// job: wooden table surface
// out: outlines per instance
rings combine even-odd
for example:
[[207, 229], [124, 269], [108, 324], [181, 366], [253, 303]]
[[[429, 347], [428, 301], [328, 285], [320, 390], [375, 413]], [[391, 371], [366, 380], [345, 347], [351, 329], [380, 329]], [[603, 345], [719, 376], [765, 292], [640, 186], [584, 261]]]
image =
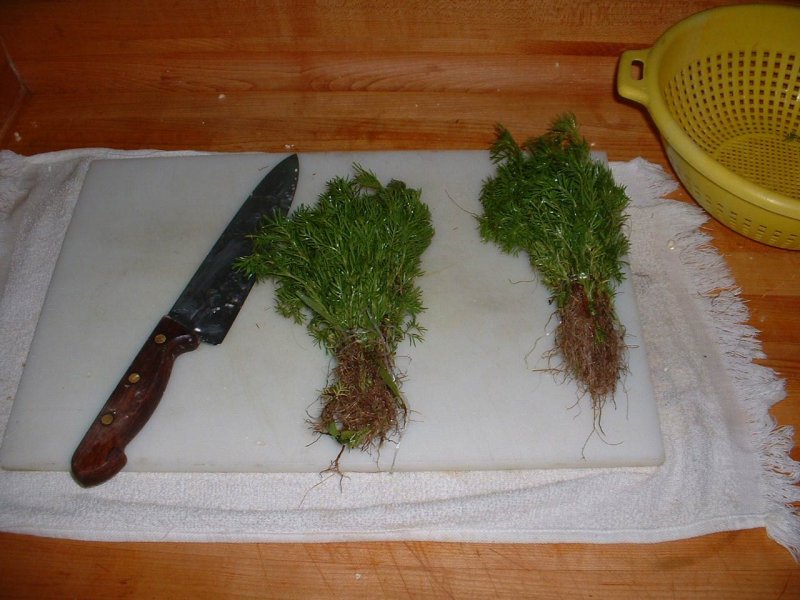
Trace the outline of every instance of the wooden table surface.
[[[615, 69], [620, 52], [650, 46], [669, 25], [698, 10], [730, 2], [688, 0], [641, 2], [634, 0], [504, 0], [495, 2], [424, 0], [391, 3], [348, 0], [280, 2], [192, 0], [119, 2], [80, 0], [65, 2], [7, 0], [0, 4], [0, 38], [5, 56], [0, 66], [0, 146], [25, 155], [74, 147], [148, 148], [235, 151], [435, 149], [486, 149], [495, 123], [503, 123], [519, 137], [538, 134], [557, 113], [570, 109], [579, 117], [585, 136], [614, 161], [641, 157], [668, 166], [657, 136], [646, 112], [614, 96]], [[800, 570], [786, 551], [757, 529], [652, 545], [536, 545], [425, 543], [263, 544], [90, 543], [0, 534], [0, 597], [64, 598], [117, 597], [283, 597], [306, 598], [370, 597], [461, 598], [800, 598]], [[706, 228], [732, 268], [768, 357], [762, 361], [787, 380], [787, 398], [772, 410], [779, 424], [800, 425], [800, 253], [778, 250], [747, 240], [712, 222]], [[675, 197], [691, 202], [682, 190]]]

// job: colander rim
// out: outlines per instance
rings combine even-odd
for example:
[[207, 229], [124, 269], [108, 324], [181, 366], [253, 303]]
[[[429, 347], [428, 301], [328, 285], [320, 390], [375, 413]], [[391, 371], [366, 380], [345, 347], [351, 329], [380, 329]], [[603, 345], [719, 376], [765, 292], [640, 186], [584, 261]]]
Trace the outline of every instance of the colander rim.
[[800, 198], [794, 198], [756, 183], [736, 173], [712, 157], [696, 144], [676, 121], [669, 110], [658, 82], [661, 59], [679, 35], [693, 29], [716, 14], [744, 12], [756, 10], [782, 13], [798, 21], [798, 31], [800, 31], [800, 7], [780, 4], [743, 4], [708, 9], [689, 16], [673, 25], [663, 33], [648, 51], [646, 68], [643, 77], [648, 96], [647, 109], [665, 142], [698, 172], [718, 186], [753, 205], [777, 214], [800, 220]]

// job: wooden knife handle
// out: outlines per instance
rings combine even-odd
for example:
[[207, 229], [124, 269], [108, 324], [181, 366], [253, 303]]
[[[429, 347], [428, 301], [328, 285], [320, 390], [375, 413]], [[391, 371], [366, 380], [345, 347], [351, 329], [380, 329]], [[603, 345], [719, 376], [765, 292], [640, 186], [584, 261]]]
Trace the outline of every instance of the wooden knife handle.
[[139, 352], [90, 427], [72, 457], [71, 466], [74, 477], [83, 486], [97, 485], [110, 479], [124, 467], [127, 461], [124, 451], [127, 445], [143, 427], [155, 410], [167, 385], [175, 360], [180, 354], [196, 349], [200, 341], [199, 336], [168, 316], [164, 316]]

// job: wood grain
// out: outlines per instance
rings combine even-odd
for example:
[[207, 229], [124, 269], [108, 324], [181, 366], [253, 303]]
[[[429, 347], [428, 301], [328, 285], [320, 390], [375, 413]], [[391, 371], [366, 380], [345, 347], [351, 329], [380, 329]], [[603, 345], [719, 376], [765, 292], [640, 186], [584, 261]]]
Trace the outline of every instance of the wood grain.
[[[572, 0], [428, 1], [304, 0], [291, 3], [253, 0], [141, 0], [136, 2], [8, 0], [0, 4], [0, 38], [30, 93], [17, 111], [5, 108], [21, 86], [6, 60], [0, 70], [1, 146], [23, 154], [77, 147], [184, 149], [223, 151], [286, 151], [486, 148], [499, 121], [521, 137], [537, 133], [559, 112], [574, 110], [588, 139], [615, 161], [642, 156], [669, 169], [656, 132], [643, 109], [620, 100], [613, 91], [617, 59], [622, 50], [649, 47], [670, 24], [702, 9], [735, 2], [720, 0]], [[239, 597], [332, 598], [344, 597], [495, 598], [800, 598], [800, 570], [786, 551], [757, 529], [652, 545], [542, 545], [403, 543], [335, 544], [109, 544], [0, 534], [0, 597], [27, 598], [58, 597]], [[800, 254], [765, 247], [711, 222], [705, 227], [730, 265], [765, 347], [764, 363], [786, 379], [787, 398], [772, 409], [780, 425], [800, 424]], [[691, 203], [683, 189], [674, 197]]]
[[0, 38], [0, 141], [6, 138], [27, 95], [28, 91], [21, 79]]
[[641, 546], [622, 545], [592, 546], [569, 544], [536, 545], [423, 543], [279, 544], [171, 544], [87, 543], [3, 535], [3, 557], [15, 557], [0, 564], [0, 589], [7, 597], [26, 598], [62, 597], [65, 590], [77, 597], [177, 597], [210, 598], [230, 597], [277, 598], [509, 598], [609, 598], [634, 600], [700, 597], [732, 600], [756, 598], [794, 598], [800, 588], [800, 577], [786, 552], [773, 546], [765, 552], [763, 532], [748, 531], [726, 533], [681, 542]]

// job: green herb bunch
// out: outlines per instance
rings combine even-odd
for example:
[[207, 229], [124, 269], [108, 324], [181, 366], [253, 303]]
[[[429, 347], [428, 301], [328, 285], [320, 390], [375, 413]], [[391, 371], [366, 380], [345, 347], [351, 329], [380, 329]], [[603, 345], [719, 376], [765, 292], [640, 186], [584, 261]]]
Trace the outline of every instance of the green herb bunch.
[[604, 401], [613, 394], [625, 364], [624, 331], [616, 315], [613, 299], [616, 287], [623, 279], [624, 257], [630, 247], [623, 230], [628, 199], [624, 189], [616, 184], [609, 169], [591, 158], [588, 144], [580, 134], [574, 115], [567, 114], [558, 117], [544, 135], [527, 140], [520, 146], [505, 128], [498, 126], [496, 140], [491, 148], [491, 159], [497, 166], [495, 175], [484, 182], [481, 194], [483, 213], [478, 219], [482, 239], [496, 243], [504, 252], [515, 255], [525, 252], [551, 294], [559, 319], [556, 335], [556, 351], [561, 355], [565, 371], [577, 381], [582, 391], [589, 392], [598, 415]]
[[367, 449], [380, 446], [390, 434], [400, 431], [406, 422], [407, 407], [400, 390], [394, 360], [398, 344], [403, 340], [420, 341], [424, 330], [417, 321], [417, 315], [424, 310], [421, 291], [414, 281], [423, 274], [420, 257], [431, 242], [434, 232], [429, 209], [420, 199], [420, 191], [408, 188], [402, 181], [392, 181], [384, 187], [374, 174], [354, 164], [355, 176], [333, 178], [314, 206], [301, 206], [289, 217], [277, 215], [269, 220], [255, 237], [253, 254], [240, 260], [239, 267], [259, 280], [270, 278], [276, 282], [276, 306], [280, 314], [306, 325], [311, 337], [337, 360], [328, 384], [321, 394], [322, 412], [312, 423], [316, 431], [333, 437], [345, 447]]

